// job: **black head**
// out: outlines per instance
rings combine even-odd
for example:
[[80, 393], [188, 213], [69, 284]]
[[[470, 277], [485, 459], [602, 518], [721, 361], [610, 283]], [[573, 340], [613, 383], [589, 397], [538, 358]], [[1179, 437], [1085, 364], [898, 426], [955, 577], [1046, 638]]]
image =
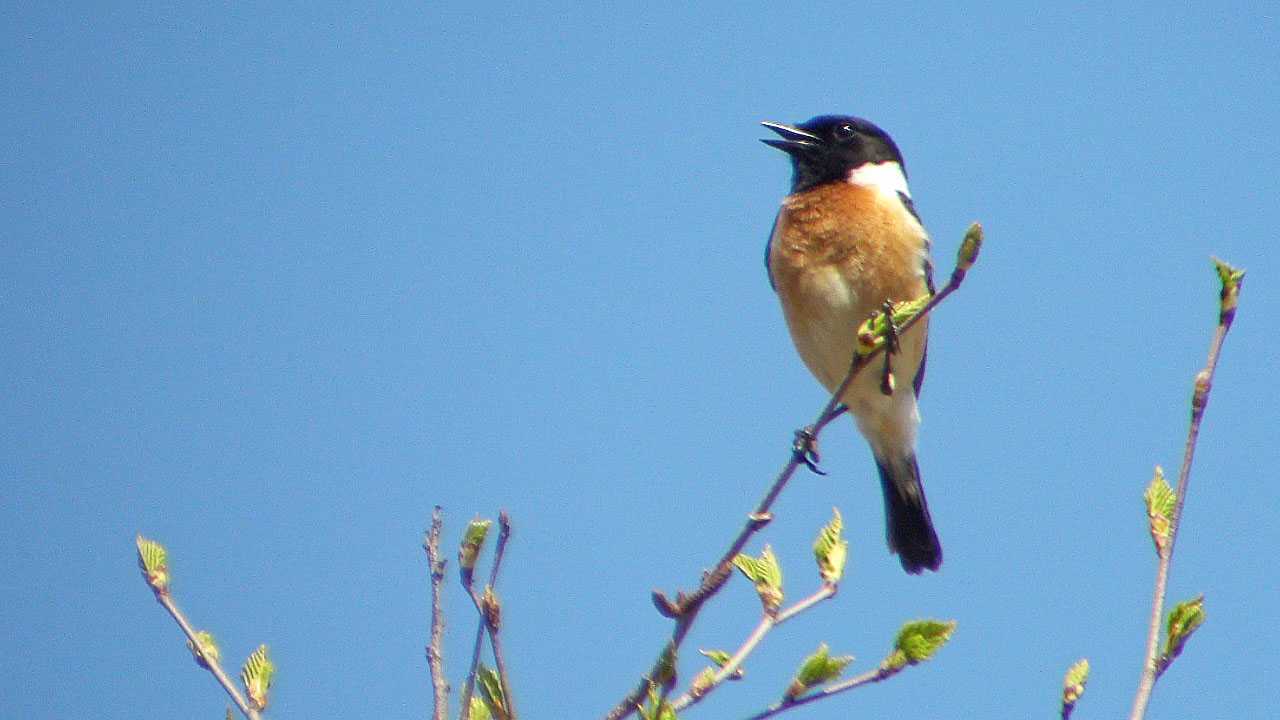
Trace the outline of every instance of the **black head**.
[[901, 167], [904, 177], [906, 171], [899, 149], [887, 133], [869, 121], [851, 116], [826, 115], [816, 117], [795, 126], [763, 121], [762, 125], [779, 134], [782, 139], [764, 139], [764, 143], [788, 153], [792, 159], [794, 172], [791, 192], [796, 192], [829, 182], [844, 181], [852, 169], [868, 164], [876, 164], [890, 161], [895, 162]]

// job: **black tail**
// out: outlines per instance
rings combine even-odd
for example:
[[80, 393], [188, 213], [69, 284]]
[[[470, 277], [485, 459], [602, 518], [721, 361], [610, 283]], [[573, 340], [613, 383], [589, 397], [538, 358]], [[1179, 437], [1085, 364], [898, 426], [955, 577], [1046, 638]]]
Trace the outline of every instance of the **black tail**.
[[884, 495], [888, 545], [891, 551], [898, 554], [903, 567], [909, 574], [918, 574], [927, 569], [936, 571], [942, 563], [942, 550], [931, 521], [915, 456], [912, 454], [905, 458], [893, 461], [876, 458]]

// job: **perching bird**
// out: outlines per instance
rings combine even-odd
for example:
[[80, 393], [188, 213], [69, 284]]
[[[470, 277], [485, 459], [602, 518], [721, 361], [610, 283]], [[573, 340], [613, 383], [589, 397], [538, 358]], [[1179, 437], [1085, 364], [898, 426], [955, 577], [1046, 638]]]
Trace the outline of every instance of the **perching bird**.
[[[795, 126], [771, 122], [761, 123], [782, 137], [762, 141], [789, 154], [794, 168], [790, 192], [783, 200], [765, 253], [769, 280], [779, 296], [793, 342], [807, 367], [829, 392], [835, 392], [850, 368], [858, 326], [886, 302], [911, 300], [934, 292], [929, 238], [914, 209], [899, 148], [885, 131], [863, 119], [846, 116], [820, 116]], [[898, 350], [890, 359], [895, 390], [887, 395], [882, 387], [886, 377], [874, 364], [863, 371], [841, 397], [874, 454], [883, 489], [889, 547], [909, 574], [939, 569], [943, 554], [931, 520], [916, 459], [917, 401], [925, 371], [927, 323], [922, 319], [900, 338]]]

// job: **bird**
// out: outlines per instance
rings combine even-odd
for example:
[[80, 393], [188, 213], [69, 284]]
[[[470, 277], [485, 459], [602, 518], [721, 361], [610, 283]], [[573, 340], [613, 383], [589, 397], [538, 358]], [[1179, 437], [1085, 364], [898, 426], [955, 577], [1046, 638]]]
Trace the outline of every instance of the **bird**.
[[[847, 115], [823, 115], [795, 125], [766, 121], [761, 124], [779, 136], [761, 141], [788, 154], [793, 171], [789, 193], [783, 198], [766, 247], [766, 268], [771, 285], [778, 295], [790, 336], [804, 364], [829, 392], [835, 393], [850, 368], [858, 326], [887, 302], [913, 300], [934, 292], [929, 237], [913, 205], [902, 154], [889, 134], [868, 120]], [[861, 372], [840, 398], [872, 450], [883, 491], [888, 545], [908, 574], [939, 570], [943, 552], [928, 509], [915, 449], [919, 416], [917, 402], [926, 370], [927, 316], [902, 334], [883, 372]]]

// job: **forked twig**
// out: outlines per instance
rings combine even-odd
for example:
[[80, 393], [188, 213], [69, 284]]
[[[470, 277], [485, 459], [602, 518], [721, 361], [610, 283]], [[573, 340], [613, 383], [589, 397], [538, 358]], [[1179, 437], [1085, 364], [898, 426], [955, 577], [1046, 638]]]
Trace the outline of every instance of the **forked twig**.
[[471, 699], [474, 693], [476, 676], [479, 666], [481, 648], [484, 636], [488, 635], [507, 710], [509, 720], [515, 720], [516, 716], [506, 663], [499, 637], [499, 611], [495, 597], [490, 603], [487, 599], [495, 587], [511, 531], [509, 515], [504, 511], [499, 512], [499, 534], [485, 595], [478, 594], [473, 585], [464, 579], [464, 586], [479, 616], [473, 647], [473, 651], [461, 701], [461, 720], [470, 720]]
[[[749, 515], [745, 524], [711, 571], [705, 574], [697, 589], [688, 595], [678, 594], [674, 602], [658, 590], [653, 593], [654, 604], [662, 614], [675, 620], [673, 631], [648, 673], [642, 677], [637, 686], [621, 700], [604, 716], [604, 720], [620, 720], [635, 712], [654, 682], [662, 680], [704, 603], [721, 589], [732, 574], [734, 558], [741, 552], [753, 535], [771, 521], [770, 509], [800, 465], [816, 469], [813, 459], [816, 441], [824, 427], [844, 412], [841, 399], [854, 378], [886, 348], [882, 340], [869, 348], [860, 348], [855, 353], [846, 376], [811, 425], [797, 433], [790, 458], [775, 478], [765, 495]], [[897, 333], [903, 334], [929, 314], [935, 307], [959, 287], [978, 256], [982, 240], [982, 227], [975, 222], [967, 231], [958, 253], [956, 265], [946, 285], [930, 298], [919, 311], [897, 326]], [[673, 686], [672, 682], [662, 682], [661, 701], [665, 701]]]
[[1171, 563], [1200, 428], [1209, 397], [1216, 368], [1224, 342], [1233, 322], [1245, 273], [1215, 259], [1222, 286], [1220, 296], [1219, 321], [1209, 348], [1206, 366], [1195, 375], [1188, 433], [1176, 490], [1175, 505], [1170, 516], [1166, 544], [1158, 548], [1159, 560], [1149, 621], [1143, 669], [1129, 720], [1140, 720], [1144, 717], [1154, 685], [1164, 668], [1159, 661], [1158, 648]]

